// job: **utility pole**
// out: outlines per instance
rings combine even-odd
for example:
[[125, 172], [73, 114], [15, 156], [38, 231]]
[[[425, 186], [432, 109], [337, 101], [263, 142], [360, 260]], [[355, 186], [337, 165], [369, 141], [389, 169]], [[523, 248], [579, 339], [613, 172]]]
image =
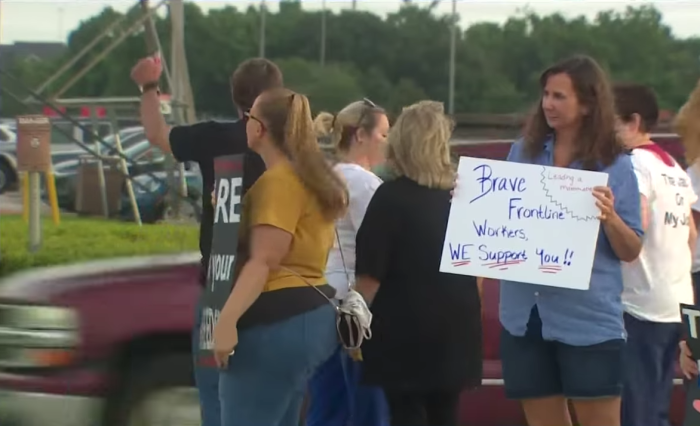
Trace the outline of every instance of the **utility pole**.
[[356, 10], [357, 8], [357, 0], [352, 0], [352, 10]]
[[448, 109], [448, 113], [453, 116], [454, 113], [455, 80], [456, 45], [457, 37], [458, 18], [456, 8], [456, 0], [452, 0], [452, 18], [451, 35], [450, 48], [449, 71], [449, 88]]
[[326, 0], [322, 0], [322, 9], [321, 32], [321, 36], [320, 59], [320, 63], [321, 67], [325, 67], [326, 57], [326, 14], [327, 16], [326, 9]]
[[261, 15], [260, 20], [260, 25], [259, 46], [259, 57], [265, 58], [266, 36], [266, 7], [265, 0], [261, 0], [260, 11]]

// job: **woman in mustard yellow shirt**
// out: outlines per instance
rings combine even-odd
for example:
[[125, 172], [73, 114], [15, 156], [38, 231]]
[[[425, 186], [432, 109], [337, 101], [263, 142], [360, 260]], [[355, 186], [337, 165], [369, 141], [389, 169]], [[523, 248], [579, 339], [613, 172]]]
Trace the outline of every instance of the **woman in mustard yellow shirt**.
[[327, 284], [324, 274], [328, 253], [335, 238], [334, 221], [345, 213], [348, 200], [345, 184], [326, 161], [318, 146], [307, 97], [284, 89], [274, 89], [259, 95], [247, 117], [248, 145], [263, 157], [267, 170], [244, 197], [241, 238], [248, 245], [231, 294], [214, 330], [215, 358], [222, 369], [219, 388], [223, 426], [297, 426], [307, 382], [314, 370], [332, 354], [337, 345], [335, 310], [326, 297], [333, 298], [335, 290]]

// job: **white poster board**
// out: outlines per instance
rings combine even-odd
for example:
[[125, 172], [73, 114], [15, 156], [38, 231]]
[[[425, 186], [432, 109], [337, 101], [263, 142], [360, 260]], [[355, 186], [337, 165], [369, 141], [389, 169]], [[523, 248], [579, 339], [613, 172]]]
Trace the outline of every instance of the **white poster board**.
[[453, 196], [440, 268], [441, 272], [476, 276], [520, 282], [583, 290], [588, 289], [600, 223], [597, 218], [600, 213], [592, 193], [592, 187], [607, 185], [608, 175], [604, 173], [491, 160], [462, 157], [459, 164], [457, 185]]

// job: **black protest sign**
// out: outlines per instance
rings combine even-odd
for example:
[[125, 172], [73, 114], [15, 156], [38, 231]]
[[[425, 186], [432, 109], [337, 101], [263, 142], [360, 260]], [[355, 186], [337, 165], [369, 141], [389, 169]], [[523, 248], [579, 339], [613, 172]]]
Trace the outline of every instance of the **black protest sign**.
[[235, 155], [215, 158], [215, 196], [213, 234], [212, 244], [207, 275], [207, 284], [202, 301], [201, 323], [199, 344], [200, 354], [200, 363], [210, 364], [213, 346], [213, 329], [226, 302], [231, 292], [233, 284], [241, 214], [243, 163], [243, 155]]
[[[685, 330], [685, 340], [696, 362], [700, 359], [700, 306], [685, 305], [681, 304], [681, 315]], [[694, 378], [686, 388], [686, 400], [685, 407], [684, 426], [700, 426], [700, 378]]]

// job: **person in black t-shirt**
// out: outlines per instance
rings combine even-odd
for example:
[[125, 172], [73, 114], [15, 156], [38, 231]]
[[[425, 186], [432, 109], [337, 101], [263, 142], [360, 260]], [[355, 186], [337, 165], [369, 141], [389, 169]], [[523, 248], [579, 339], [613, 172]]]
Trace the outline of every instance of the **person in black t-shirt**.
[[[200, 280], [201, 286], [205, 286], [212, 240], [213, 218], [213, 207], [211, 197], [215, 182], [214, 167], [214, 157], [244, 153], [244, 172], [241, 198], [266, 169], [261, 157], [248, 148], [245, 121], [242, 114], [251, 108], [256, 98], [264, 91], [282, 86], [283, 80], [281, 71], [273, 62], [260, 58], [250, 59], [240, 64], [230, 79], [233, 102], [242, 120], [230, 122], [204, 122], [191, 125], [168, 127], [161, 113], [158, 85], [162, 70], [161, 60], [157, 55], [139, 60], [130, 75], [142, 92], [140, 114], [146, 135], [151, 144], [174, 156], [178, 162], [195, 162], [199, 164], [203, 179], [202, 198], [203, 213], [200, 228], [200, 249], [202, 254]], [[202, 426], [220, 426], [221, 420], [218, 391], [219, 371], [214, 367], [204, 367], [195, 362], [195, 377], [200, 396], [202, 419]], [[201, 316], [198, 308], [193, 334], [193, 356], [197, 355], [199, 348], [199, 333]]]
[[372, 317], [372, 339], [363, 342], [363, 383], [382, 387], [388, 402], [392, 426], [456, 426], [459, 396], [462, 389], [475, 387], [481, 383], [482, 365], [482, 339], [480, 297], [476, 277], [441, 273], [439, 269], [450, 208], [450, 191], [454, 184], [454, 169], [450, 161], [449, 142], [452, 124], [443, 112], [441, 104], [434, 102], [420, 102], [405, 109], [394, 124], [388, 138], [387, 163], [397, 177], [380, 185], [369, 204], [356, 238], [356, 288], [371, 305]]

